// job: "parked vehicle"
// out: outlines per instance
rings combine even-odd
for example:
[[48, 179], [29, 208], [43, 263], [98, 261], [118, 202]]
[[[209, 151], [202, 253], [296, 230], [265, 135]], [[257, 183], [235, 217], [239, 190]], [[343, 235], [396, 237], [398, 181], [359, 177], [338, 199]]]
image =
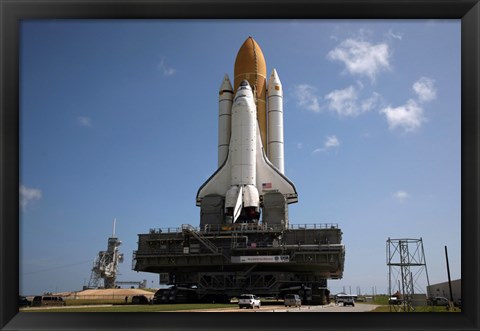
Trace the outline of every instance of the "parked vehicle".
[[353, 295], [344, 293], [337, 293], [339, 294], [335, 295], [335, 304], [340, 305], [342, 305], [344, 301], [344, 299], [349, 297], [353, 298], [354, 302], [357, 298], [357, 295]]
[[400, 299], [396, 297], [390, 297], [388, 301], [389, 304], [392, 305], [400, 305], [402, 303]]
[[449, 304], [449, 300], [447, 298], [443, 297], [435, 297], [429, 300], [429, 304], [435, 306], [448, 306]]
[[132, 304], [149, 304], [150, 302], [146, 296], [144, 295], [137, 295], [132, 297]]
[[20, 308], [25, 307], [29, 307], [31, 306], [31, 302], [25, 297], [23, 296], [19, 296], [19, 306]]
[[299, 295], [295, 294], [286, 294], [284, 298], [284, 303], [285, 307], [289, 307], [293, 306], [297, 307], [301, 307], [301, 299]]
[[252, 294], [242, 294], [239, 298], [238, 302], [239, 306], [239, 308], [244, 308], [242, 307], [248, 308], [252, 308], [250, 309], [256, 308], [254, 307], [260, 308], [261, 305], [260, 300], [259, 298]]
[[349, 306], [347, 305], [354, 306], [355, 306], [355, 302], [353, 297], [348, 296], [343, 298], [343, 306]]
[[56, 296], [35, 296], [33, 300], [31, 305], [32, 307], [37, 306], [66, 306], [66, 302], [64, 301], [62, 297]]

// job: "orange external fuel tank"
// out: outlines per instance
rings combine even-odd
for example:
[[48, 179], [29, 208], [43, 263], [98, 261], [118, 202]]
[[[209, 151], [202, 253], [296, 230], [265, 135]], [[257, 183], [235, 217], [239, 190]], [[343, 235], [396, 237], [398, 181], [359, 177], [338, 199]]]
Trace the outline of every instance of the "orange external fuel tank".
[[264, 56], [258, 44], [252, 37], [248, 37], [239, 50], [235, 61], [234, 70], [234, 87], [233, 91], [237, 91], [240, 84], [243, 80], [247, 80], [252, 88], [254, 93], [255, 100], [257, 107], [257, 118], [260, 130], [262, 142], [265, 153], [267, 153], [267, 125], [266, 102], [266, 64]]

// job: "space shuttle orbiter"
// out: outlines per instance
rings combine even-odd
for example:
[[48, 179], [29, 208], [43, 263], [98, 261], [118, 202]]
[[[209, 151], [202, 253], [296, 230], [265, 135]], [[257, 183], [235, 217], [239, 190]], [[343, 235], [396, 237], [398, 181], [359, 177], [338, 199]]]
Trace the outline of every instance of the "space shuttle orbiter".
[[263, 222], [288, 224], [287, 204], [298, 202], [295, 186], [284, 174], [283, 129], [283, 93], [281, 83], [275, 68], [272, 72], [266, 90], [266, 66], [262, 51], [254, 39], [250, 37], [244, 42], [237, 55], [234, 71], [235, 77], [233, 90], [227, 74], [222, 82], [219, 93], [218, 169], [198, 190], [196, 202], [201, 208], [201, 224], [215, 224], [259, 221], [261, 208], [264, 213]]

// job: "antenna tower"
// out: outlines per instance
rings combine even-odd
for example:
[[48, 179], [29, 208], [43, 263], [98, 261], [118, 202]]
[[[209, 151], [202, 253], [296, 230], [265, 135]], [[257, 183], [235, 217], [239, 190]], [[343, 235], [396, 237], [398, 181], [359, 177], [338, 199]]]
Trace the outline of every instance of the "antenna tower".
[[427, 297], [424, 290], [429, 288], [429, 281], [426, 261], [424, 251], [422, 238], [418, 239], [387, 239], [387, 264], [389, 268], [388, 276], [389, 284], [389, 297], [396, 296], [399, 301], [390, 304], [390, 311], [401, 311], [408, 312], [416, 310], [415, 307], [426, 306], [427, 302]]

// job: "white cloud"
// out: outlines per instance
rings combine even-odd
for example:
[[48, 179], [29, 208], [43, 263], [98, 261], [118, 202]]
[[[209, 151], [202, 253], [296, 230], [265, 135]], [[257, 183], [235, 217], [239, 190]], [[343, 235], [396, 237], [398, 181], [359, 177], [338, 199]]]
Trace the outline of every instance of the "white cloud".
[[325, 143], [325, 148], [330, 148], [337, 147], [341, 144], [336, 136], [327, 136]]
[[334, 111], [341, 116], [355, 116], [359, 114], [357, 104], [358, 94], [356, 90], [352, 85], [347, 88], [342, 90], [335, 90], [326, 95], [325, 98], [329, 101], [328, 108]]
[[395, 33], [390, 29], [387, 34], [387, 37], [395, 39], [401, 40], [403, 39], [403, 35], [399, 33]]
[[315, 154], [326, 151], [333, 148], [337, 148], [340, 146], [340, 142], [336, 136], [334, 135], [332, 136], [327, 136], [325, 140], [324, 145], [322, 148], [318, 148], [313, 151], [312, 154]]
[[366, 112], [374, 109], [376, 106], [380, 98], [380, 94], [374, 92], [371, 97], [370, 97], [366, 99], [361, 102], [361, 110], [364, 112]]
[[321, 108], [318, 98], [315, 94], [316, 90], [314, 87], [307, 84], [302, 84], [294, 86], [294, 91], [293, 93], [298, 105], [310, 111], [316, 112], [320, 112]]
[[296, 145], [297, 149], [302, 149], [303, 147], [303, 143], [297, 143]]
[[363, 40], [346, 39], [338, 46], [328, 53], [327, 57], [331, 60], [336, 61], [340, 61], [344, 63], [348, 72], [353, 75], [364, 75], [369, 77], [373, 82], [378, 73], [383, 70], [389, 69], [390, 65], [389, 60], [392, 54], [387, 43], [380, 43], [375, 45]]
[[390, 129], [394, 129], [398, 127], [402, 128], [406, 131], [413, 131], [421, 127], [422, 124], [425, 120], [423, 108], [420, 107], [415, 100], [409, 99], [406, 104], [395, 108], [389, 106], [380, 110], [380, 113], [385, 115]]
[[394, 198], [398, 200], [401, 204], [402, 203], [408, 198], [410, 198], [410, 196], [407, 192], [400, 190], [393, 194]]
[[19, 190], [20, 200], [20, 206], [21, 206], [23, 210], [25, 210], [28, 204], [35, 200], [38, 200], [42, 198], [42, 193], [41, 189], [29, 188], [23, 185], [20, 185]]
[[167, 66], [164, 59], [162, 59], [157, 66], [157, 69], [163, 72], [164, 76], [169, 76], [174, 75], [176, 71], [174, 68]]
[[87, 127], [92, 127], [92, 122], [91, 118], [83, 116], [79, 116], [81, 117], [77, 117], [77, 120], [80, 126]]
[[417, 95], [419, 99], [420, 102], [426, 102], [434, 100], [436, 98], [436, 94], [435, 81], [432, 79], [425, 77], [421, 77], [419, 80], [414, 83], [412, 88]]
[[325, 98], [329, 101], [328, 108], [336, 112], [340, 116], [349, 116], [354, 117], [371, 110], [375, 108], [379, 98], [379, 93], [373, 93], [372, 96], [364, 100], [360, 101], [358, 97], [359, 91], [353, 86], [349, 86], [348, 88], [341, 90], [335, 90], [326, 95]]
[[406, 132], [415, 130], [421, 127], [422, 123], [426, 121], [424, 114], [424, 110], [421, 105], [422, 103], [434, 100], [436, 96], [435, 80], [426, 77], [422, 77], [411, 86], [418, 99], [409, 99], [406, 104], [395, 108], [389, 106], [380, 110], [380, 113], [385, 115], [390, 129], [394, 129], [398, 127], [403, 128]]

